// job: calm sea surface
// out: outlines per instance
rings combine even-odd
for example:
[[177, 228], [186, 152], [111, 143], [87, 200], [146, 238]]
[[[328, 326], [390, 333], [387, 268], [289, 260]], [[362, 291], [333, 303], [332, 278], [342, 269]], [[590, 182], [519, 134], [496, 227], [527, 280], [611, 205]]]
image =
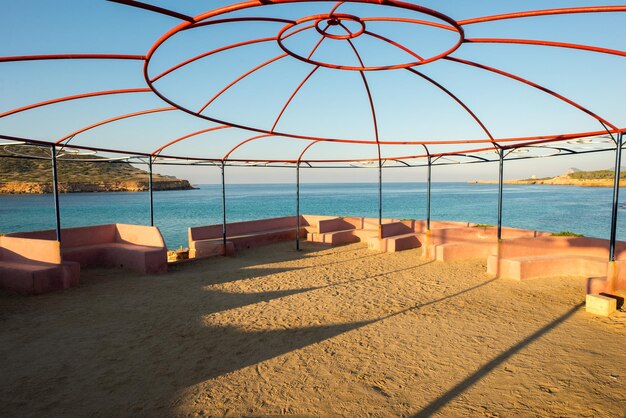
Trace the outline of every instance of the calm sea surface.
[[[538, 185], [506, 185], [504, 191], [503, 224], [508, 226], [547, 231], [570, 231], [594, 237], [605, 238], [609, 237], [612, 189]], [[187, 245], [187, 227], [221, 223], [221, 185], [200, 185], [198, 190], [156, 192], [154, 196], [155, 206], [155, 225], [161, 229], [169, 248]], [[61, 195], [61, 219], [63, 227], [113, 223], [149, 224], [149, 208], [148, 193], [82, 193]], [[468, 221], [487, 224], [497, 224], [497, 186], [459, 183], [433, 183], [432, 196], [432, 219], [443, 220]], [[301, 190], [301, 213], [308, 214], [377, 217], [378, 207], [377, 184], [303, 184]], [[227, 218], [228, 222], [295, 215], [295, 186], [291, 184], [227, 185]], [[53, 228], [55, 224], [52, 195], [0, 195], [0, 233]], [[424, 219], [426, 211], [426, 183], [391, 183], [384, 185], [383, 216], [390, 218]], [[619, 209], [618, 239], [625, 240], [626, 210]]]

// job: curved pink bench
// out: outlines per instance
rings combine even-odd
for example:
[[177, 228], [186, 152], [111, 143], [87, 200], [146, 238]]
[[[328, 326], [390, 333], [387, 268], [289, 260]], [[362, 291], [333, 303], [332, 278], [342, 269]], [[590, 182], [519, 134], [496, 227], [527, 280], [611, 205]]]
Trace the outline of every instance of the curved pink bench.
[[[144, 274], [158, 274], [167, 272], [167, 250], [160, 231], [156, 227], [121, 224], [111, 224], [62, 229], [61, 254], [63, 261], [74, 261], [80, 263], [81, 267], [86, 268], [90, 267], [121, 268], [138, 272]], [[56, 241], [55, 230], [46, 231], [39, 231], [7, 234], [9, 237]]]
[[[497, 227], [477, 227], [472, 224], [466, 224], [453, 227], [433, 228], [429, 237], [424, 234], [419, 236], [428, 246], [428, 254], [438, 261], [451, 261], [464, 260], [476, 258], [485, 258], [497, 251]], [[512, 228], [502, 228], [502, 237], [514, 239], [539, 236], [545, 233], [535, 231]]]
[[318, 219], [313, 223], [313, 227], [307, 236], [307, 241], [333, 245], [339, 245], [363, 241], [369, 238], [378, 236], [378, 224], [367, 218], [349, 217], [330, 217], [326, 219]]
[[593, 276], [587, 283], [588, 293], [597, 293], [616, 290], [608, 288], [626, 289], [626, 269], [624, 265], [626, 261], [626, 243], [618, 241], [616, 249], [616, 272], [615, 283], [609, 283], [607, 279], [608, 274], [609, 244], [608, 240], [583, 237], [564, 237], [543, 236], [535, 238], [523, 238], [504, 240], [500, 243], [499, 253], [494, 253], [488, 257], [488, 272], [497, 276], [518, 280], [559, 275], [568, 276]]
[[59, 243], [55, 241], [9, 237], [0, 237], [0, 287], [24, 294], [40, 294], [73, 287], [79, 285], [80, 266], [78, 262], [62, 262]]
[[[197, 227], [188, 228], [189, 258], [202, 258], [217, 255], [233, 254], [235, 251], [282, 241], [296, 239], [296, 216], [231, 223], [226, 224], [227, 241], [225, 249], [223, 243], [223, 228], [221, 224]], [[305, 238], [309, 224], [305, 216], [300, 217], [300, 237]]]

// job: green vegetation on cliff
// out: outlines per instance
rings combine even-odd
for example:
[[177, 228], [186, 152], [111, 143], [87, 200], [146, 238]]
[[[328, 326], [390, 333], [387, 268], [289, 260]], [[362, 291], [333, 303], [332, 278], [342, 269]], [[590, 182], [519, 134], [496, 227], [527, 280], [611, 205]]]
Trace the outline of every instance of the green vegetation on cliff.
[[[60, 154], [57, 163], [59, 185], [62, 192], [128, 191], [140, 191], [148, 189], [149, 173], [134, 166], [127, 162], [112, 162], [103, 157], [92, 155]], [[0, 146], [0, 193], [49, 193], [52, 180], [52, 166], [49, 148], [30, 146]], [[166, 176], [153, 174], [154, 190], [179, 190], [192, 188], [188, 181]]]
[[[595, 187], [612, 187], [614, 182], [614, 170], [580, 171], [572, 168], [570, 171], [559, 176], [539, 178], [528, 178], [517, 180], [505, 180], [504, 184], [511, 184], [520, 185], [524, 184], [537, 185], [541, 184], [552, 185]], [[620, 186], [626, 186], [626, 172], [620, 172]], [[476, 181], [475, 184], [496, 184], [496, 181]]]
[[[125, 162], [96, 162], [88, 160], [105, 160], [104, 158], [91, 155], [65, 155], [58, 159], [57, 169], [60, 182], [90, 182], [113, 181], [143, 181], [148, 179], [148, 173]], [[0, 148], [0, 182], [50, 182], [52, 177], [50, 151], [46, 148], [30, 146], [7, 146]], [[47, 159], [10, 158], [17, 156], [14, 154], [42, 157]], [[154, 175], [155, 180], [169, 179], [167, 177]]]
[[[614, 176], [614, 170], [598, 170], [596, 171], [581, 171], [567, 174], [569, 177], [574, 179], [581, 180], [613, 180]], [[620, 175], [620, 179], [626, 179], [626, 172], [621, 171]]]

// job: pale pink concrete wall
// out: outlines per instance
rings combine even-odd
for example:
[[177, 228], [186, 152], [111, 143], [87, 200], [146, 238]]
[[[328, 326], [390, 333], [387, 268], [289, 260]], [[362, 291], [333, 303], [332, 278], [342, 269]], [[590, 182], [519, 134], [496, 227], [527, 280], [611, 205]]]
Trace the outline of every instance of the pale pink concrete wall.
[[497, 242], [485, 240], [484, 241], [460, 242], [453, 242], [435, 245], [433, 246], [435, 259], [438, 261], [442, 261], [446, 262], [451, 261], [466, 260], [478, 258], [485, 258], [497, 250]]
[[[226, 223], [226, 231], [227, 237], [245, 235], [268, 231], [281, 229], [296, 228], [296, 216], [257, 220], [231, 223]], [[189, 242], [201, 240], [221, 238], [223, 225], [213, 225], [197, 227], [192, 227], [188, 229]], [[301, 218], [301, 220], [307, 221]]]
[[[294, 216], [239, 222], [226, 224], [227, 238], [228, 242], [225, 250], [220, 243], [214, 241], [222, 238], [222, 224], [188, 228], [188, 234], [190, 253], [190, 258], [200, 258], [220, 254], [231, 254], [236, 250], [253, 247], [296, 238], [296, 222], [298, 218]], [[299, 233], [302, 238], [306, 238], [307, 230], [312, 227], [312, 223], [328, 219], [332, 217], [313, 215], [302, 215], [300, 219], [300, 229]]]
[[120, 224], [116, 224], [115, 227], [116, 228], [115, 241], [121, 243], [125, 243], [144, 246], [165, 247], [165, 243], [160, 230], [156, 227], [143, 226], [139, 225]]
[[0, 238], [0, 260], [19, 262], [23, 263], [34, 262], [39, 262], [57, 264], [61, 264], [61, 253], [58, 241], [23, 238], [4, 236]]
[[[78, 262], [84, 267], [100, 266], [105, 267], [121, 267], [147, 274], [163, 273], [167, 271], [167, 250], [160, 232], [156, 227], [120, 224], [111, 224], [62, 229], [61, 258], [65, 260]], [[55, 239], [56, 235], [54, 230], [8, 234], [9, 238], [23, 237], [28, 241], [39, 239], [58, 245]], [[24, 248], [24, 254], [31, 254], [30, 249]]]
[[[233, 243], [235, 250], [242, 250], [287, 240], [296, 240], [296, 232], [295, 227], [287, 229], [268, 231], [255, 234], [228, 238]], [[306, 238], [306, 231], [302, 228], [299, 232], [301, 238]]]
[[301, 226], [303, 226], [307, 227], [307, 230], [312, 229], [310, 230], [316, 229], [317, 225], [320, 220], [332, 219], [336, 217], [332, 216], [322, 215], [301, 215]]
[[402, 222], [398, 221], [399, 222], [394, 222], [382, 224], [380, 228], [380, 238], [386, 238], [391, 237], [397, 235], [402, 235], [412, 233], [414, 232], [412, 228], [411, 221], [406, 222]]
[[[106, 225], [99, 225], [82, 227], [68, 228], [62, 229], [62, 241], [61, 248], [67, 248], [115, 242], [116, 228], [114, 224], [108, 224]], [[39, 239], [52, 240], [56, 240], [56, 234], [55, 230], [45, 230], [43, 231], [36, 231], [7, 234], [7, 236]]]
[[560, 275], [565, 276], [606, 276], [608, 263], [607, 261], [596, 257], [586, 257], [579, 255], [574, 255], [568, 256], [548, 255], [541, 257], [517, 258], [500, 258], [499, 260], [497, 255], [490, 255], [488, 259], [488, 273], [501, 277], [519, 280]]
[[[71, 248], [117, 242], [145, 246], [165, 247], [164, 241], [158, 228], [149, 226], [122, 224], [108, 224], [106, 225], [100, 225], [70, 228], [66, 228], [62, 229], [62, 239], [61, 248]], [[52, 230], [24, 232], [7, 234], [7, 237], [15, 237], [45, 240], [56, 240], [56, 232]]]
[[61, 250], [58, 241], [13, 237], [0, 237], [0, 288], [8, 289], [25, 295], [40, 294], [75, 286], [79, 285], [80, 269], [79, 263], [61, 262]]
[[[431, 229], [431, 237], [436, 241], [442, 243], [456, 241], [479, 240], [493, 240], [497, 239], [497, 228], [491, 227], [486, 228], [482, 227], [456, 227], [452, 228]], [[534, 231], [512, 228], [502, 228], [502, 234], [503, 238], [534, 237], [537, 233]]]
[[338, 231], [342, 231], [352, 229], [361, 229], [363, 226], [363, 218], [331, 218], [333, 219], [319, 220], [318, 223], [318, 233], [325, 233]]
[[[543, 236], [535, 238], [521, 238], [509, 240], [503, 240], [500, 246], [500, 254], [501, 258], [531, 257], [551, 255], [575, 255], [599, 257], [608, 260], [609, 252], [609, 244], [608, 240], [584, 237], [563, 237]], [[618, 242], [616, 246], [616, 260], [626, 259], [626, 243], [622, 242]]]

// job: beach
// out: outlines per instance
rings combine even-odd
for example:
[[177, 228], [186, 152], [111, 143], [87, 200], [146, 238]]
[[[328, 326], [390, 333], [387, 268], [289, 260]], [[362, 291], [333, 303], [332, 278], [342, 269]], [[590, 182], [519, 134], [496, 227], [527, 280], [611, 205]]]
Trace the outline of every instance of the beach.
[[79, 288], [28, 298], [0, 292], [0, 361], [3, 377], [0, 381], [0, 416], [30, 416], [322, 416], [622, 416], [626, 408], [626, 350], [626, 311], [622, 310], [607, 318], [585, 314], [583, 278], [559, 277], [519, 282], [489, 277], [483, 260], [443, 263], [422, 259], [416, 250], [394, 253], [369, 252], [363, 243], [331, 248], [309, 243], [299, 253], [287, 242], [241, 252], [235, 257], [219, 257], [170, 267], [168, 275], [148, 276], [114, 270], [84, 270]]

